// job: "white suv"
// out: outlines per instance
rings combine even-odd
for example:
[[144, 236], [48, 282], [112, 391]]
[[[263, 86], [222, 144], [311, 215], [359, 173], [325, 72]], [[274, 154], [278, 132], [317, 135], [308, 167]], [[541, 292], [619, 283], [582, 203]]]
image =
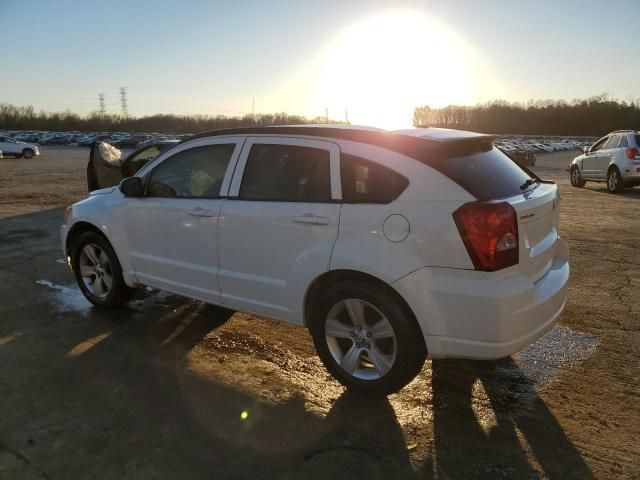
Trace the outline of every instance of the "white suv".
[[11, 155], [17, 157], [23, 157], [27, 159], [31, 159], [35, 156], [39, 155], [39, 148], [35, 145], [19, 141], [18, 141], [10, 137], [0, 135], [0, 150], [2, 150], [5, 155]]
[[564, 307], [569, 269], [567, 244], [558, 237], [558, 188], [553, 182], [544, 182], [493, 147], [491, 137], [467, 132], [426, 128], [391, 133], [355, 127], [299, 126], [222, 130], [197, 135], [167, 150], [117, 187], [99, 190], [67, 209], [61, 235], [63, 249], [83, 294], [95, 305], [109, 307], [124, 305], [137, 285], [148, 285], [213, 304], [306, 326], [327, 369], [344, 385], [369, 394], [388, 394], [403, 388], [420, 370], [428, 352], [432, 357], [499, 358], [522, 349], [550, 329]]
[[570, 167], [570, 174], [571, 184], [575, 187], [583, 187], [587, 181], [606, 182], [608, 190], [612, 193], [620, 193], [627, 187], [640, 186], [640, 132], [636, 130], [622, 130], [612, 132], [599, 140], [590, 147], [584, 149], [584, 153], [572, 161]]

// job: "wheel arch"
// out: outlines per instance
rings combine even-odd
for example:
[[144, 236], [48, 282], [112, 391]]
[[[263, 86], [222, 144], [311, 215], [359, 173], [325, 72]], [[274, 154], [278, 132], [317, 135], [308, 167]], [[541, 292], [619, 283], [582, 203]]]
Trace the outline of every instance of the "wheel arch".
[[92, 231], [97, 233], [104, 237], [109, 243], [113, 249], [113, 244], [105, 234], [96, 226], [88, 222], [84, 221], [79, 221], [72, 225], [66, 237], [65, 248], [65, 252], [67, 256], [71, 256], [71, 250], [73, 243], [79, 236], [88, 231]]
[[376, 285], [388, 291], [397, 301], [420, 332], [423, 331], [414, 313], [407, 302], [398, 291], [386, 282], [377, 277], [367, 273], [355, 270], [345, 269], [338, 269], [325, 272], [314, 279], [306, 290], [304, 300], [304, 312], [303, 323], [308, 329], [311, 319], [311, 310], [320, 297], [322, 291], [332, 284], [349, 281], [356, 282], [361, 282]]

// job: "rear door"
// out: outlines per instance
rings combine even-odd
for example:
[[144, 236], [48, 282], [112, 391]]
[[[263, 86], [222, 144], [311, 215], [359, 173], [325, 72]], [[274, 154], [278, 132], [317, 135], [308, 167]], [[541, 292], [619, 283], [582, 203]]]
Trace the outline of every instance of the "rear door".
[[223, 204], [220, 219], [219, 251], [220, 255], [220, 287], [223, 302], [233, 308], [297, 323], [303, 321], [302, 308], [305, 291], [310, 282], [329, 267], [331, 252], [338, 234], [341, 193], [339, 178], [339, 146], [327, 141], [265, 136], [247, 138], [232, 181], [229, 196]]
[[616, 153], [620, 142], [623, 136], [617, 133], [616, 135], [612, 135], [602, 149], [598, 152], [596, 160], [596, 166], [597, 174], [600, 179], [606, 179], [606, 175], [608, 168]]

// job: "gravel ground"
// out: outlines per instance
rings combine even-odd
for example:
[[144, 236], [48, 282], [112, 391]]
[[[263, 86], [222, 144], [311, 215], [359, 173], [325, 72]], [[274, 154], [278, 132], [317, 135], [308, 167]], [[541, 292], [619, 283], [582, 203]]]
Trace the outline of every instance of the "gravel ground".
[[579, 190], [570, 187], [564, 169], [575, 152], [539, 155], [537, 172], [560, 183], [562, 234], [570, 242], [572, 271], [567, 305], [557, 327], [535, 344], [512, 357], [495, 362], [428, 361], [419, 377], [401, 392], [386, 399], [371, 400], [351, 396], [323, 370], [305, 330], [265, 319], [229, 312], [162, 292], [144, 290], [126, 310], [102, 311], [91, 308], [82, 297], [61, 260], [57, 234], [63, 207], [84, 195], [87, 149], [43, 147], [39, 159], [0, 159], [0, 365], [0, 479], [45, 478], [368, 478], [640, 478], [640, 382], [637, 377], [640, 365], [640, 188], [615, 196], [596, 183]]

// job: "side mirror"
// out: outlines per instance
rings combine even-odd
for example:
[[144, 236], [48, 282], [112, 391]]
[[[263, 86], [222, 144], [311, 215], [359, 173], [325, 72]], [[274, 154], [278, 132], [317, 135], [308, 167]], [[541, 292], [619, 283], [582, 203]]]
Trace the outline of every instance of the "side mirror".
[[141, 178], [137, 177], [129, 177], [122, 180], [119, 185], [119, 189], [125, 196], [130, 197], [142, 197], [144, 193], [144, 187]]
[[588, 154], [590, 150], [590, 147], [583, 147], [582, 150], [584, 154]]

